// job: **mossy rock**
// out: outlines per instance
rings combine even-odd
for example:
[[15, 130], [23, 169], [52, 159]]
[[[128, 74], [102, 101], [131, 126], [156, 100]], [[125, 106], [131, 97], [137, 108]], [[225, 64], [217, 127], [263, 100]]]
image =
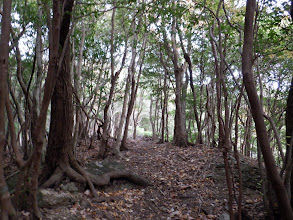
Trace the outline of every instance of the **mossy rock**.
[[[258, 168], [256, 165], [253, 165], [244, 161], [245, 160], [241, 160], [242, 181], [244, 187], [254, 190], [261, 190], [261, 180]], [[215, 175], [212, 176], [212, 178], [219, 182], [225, 181], [225, 166], [223, 162], [219, 162], [221, 163], [215, 164]], [[232, 159], [233, 171], [233, 177], [234, 177], [237, 182], [238, 180], [238, 174], [236, 161], [233, 157]]]
[[241, 165], [242, 170], [242, 174], [243, 186], [254, 190], [261, 190], [261, 180], [258, 168], [250, 165], [248, 164], [243, 164]]
[[101, 162], [94, 162], [87, 164], [86, 169], [86, 170], [95, 175], [97, 175], [99, 176], [109, 172], [118, 170], [122, 170], [126, 169], [125, 165], [116, 161], [110, 160], [105, 160]]
[[78, 200], [78, 198], [70, 193], [68, 192], [61, 192], [63, 191], [58, 192], [52, 189], [42, 189], [38, 191], [37, 196], [38, 202], [40, 207], [43, 208], [50, 208], [68, 206], [73, 204], [77, 202]]

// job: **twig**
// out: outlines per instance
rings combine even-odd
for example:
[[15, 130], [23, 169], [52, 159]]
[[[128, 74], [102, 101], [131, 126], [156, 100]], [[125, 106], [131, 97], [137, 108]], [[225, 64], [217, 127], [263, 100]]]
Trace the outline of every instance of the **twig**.
[[8, 180], [19, 173], [21, 171], [19, 170], [15, 171], [15, 172], [11, 174], [7, 177], [6, 178], [5, 180], [7, 181]]

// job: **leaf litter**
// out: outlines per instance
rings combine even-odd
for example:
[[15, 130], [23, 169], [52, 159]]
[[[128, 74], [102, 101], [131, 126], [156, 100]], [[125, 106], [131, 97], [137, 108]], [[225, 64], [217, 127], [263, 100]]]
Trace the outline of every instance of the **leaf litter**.
[[[216, 179], [217, 173], [215, 167], [223, 162], [220, 150], [216, 148], [211, 148], [203, 145], [193, 146], [186, 148], [182, 148], [174, 146], [170, 143], [158, 144], [148, 140], [140, 139], [129, 144], [129, 151], [123, 152], [121, 158], [111, 157], [119, 162], [124, 164], [127, 168], [152, 182], [153, 185], [148, 187], [141, 187], [130, 183], [125, 180], [115, 180], [111, 182], [111, 185], [97, 189], [99, 197], [94, 199], [87, 189], [81, 195], [83, 199], [65, 210], [59, 209], [50, 211], [46, 209], [44, 219], [78, 219], [168, 219], [192, 220], [209, 219], [219, 219], [223, 212], [227, 212], [228, 195], [225, 179]], [[264, 216], [260, 191], [244, 190], [243, 206], [254, 219], [263, 219]], [[97, 142], [92, 149], [88, 149], [87, 143], [82, 143], [78, 149], [78, 159], [84, 164], [92, 162], [101, 162], [96, 159], [97, 155], [99, 142]], [[256, 162], [249, 159], [251, 164]], [[237, 192], [237, 183], [235, 186]]]

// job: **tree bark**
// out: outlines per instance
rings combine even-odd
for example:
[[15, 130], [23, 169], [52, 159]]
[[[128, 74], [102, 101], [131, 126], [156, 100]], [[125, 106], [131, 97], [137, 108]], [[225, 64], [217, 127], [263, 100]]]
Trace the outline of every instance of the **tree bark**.
[[173, 141], [175, 145], [183, 147], [185, 147], [188, 145], [186, 129], [185, 124], [183, 120], [182, 105], [182, 91], [183, 77], [183, 73], [185, 68], [181, 67], [178, 66], [178, 55], [175, 34], [176, 29], [175, 18], [173, 18], [171, 36], [172, 45], [173, 53], [172, 62], [173, 62], [175, 78], [176, 85], [175, 92], [175, 120], [174, 133], [174, 137]]
[[126, 117], [126, 110], [129, 96], [130, 84], [130, 77], [129, 73], [126, 80], [125, 91], [123, 101], [123, 105], [121, 114], [121, 118], [119, 124], [119, 126], [117, 132], [116, 140], [114, 148], [114, 152], [115, 154], [119, 154], [120, 150], [121, 141], [122, 137], [122, 132]]
[[166, 119], [165, 115], [167, 107], [167, 75], [168, 73], [166, 69], [164, 72], [164, 77], [163, 94], [163, 101], [162, 105], [163, 103], [162, 114], [162, 121], [161, 138], [161, 143], [164, 143], [165, 141], [165, 125], [166, 127], [165, 122]]
[[[193, 79], [192, 63], [190, 57], [190, 51], [188, 52], [186, 52], [183, 42], [180, 30], [177, 26], [177, 28], [182, 50], [183, 50], [185, 60], [188, 64], [189, 74], [189, 78], [190, 86], [192, 91], [193, 97], [193, 109], [196, 123], [198, 132], [197, 141], [199, 144], [203, 144], [201, 124], [199, 116], [197, 109], [197, 104], [196, 98], [197, 100]], [[190, 38], [188, 42], [189, 48], [191, 48], [190, 44], [191, 46]]]
[[[79, 50], [79, 54], [77, 67], [76, 72], [74, 79], [74, 86], [78, 97], [80, 97], [80, 82], [82, 67], [83, 51], [84, 47], [85, 35], [85, 27], [83, 23], [82, 25], [82, 33], [80, 45]], [[80, 127], [79, 127], [81, 119], [80, 110], [80, 106], [78, 105], [76, 105], [75, 110], [75, 124], [74, 128], [73, 145], [72, 143], [74, 152], [77, 145], [77, 142], [79, 137], [79, 133]], [[74, 48], [73, 49], [74, 51]]]
[[[123, 136], [120, 148], [122, 150], [127, 150], [126, 142], [128, 135], [128, 128], [130, 120], [130, 117], [132, 113], [137, 94], [140, 78], [142, 71], [142, 67], [144, 60], [145, 54], [146, 40], [147, 42], [146, 35], [145, 33], [144, 36], [142, 46], [142, 50], [140, 54], [138, 63], [140, 63], [139, 69], [136, 81], [135, 83], [135, 65], [136, 49], [135, 42], [133, 42], [134, 44], [132, 47], [132, 51], [133, 55], [132, 60], [133, 61], [129, 69], [132, 74], [131, 85], [131, 92], [126, 118], [125, 127]], [[138, 23], [140, 24], [137, 26], [140, 26], [141, 20], [141, 18]], [[134, 39], [137, 39], [137, 32], [136, 35]]]
[[43, 70], [42, 63], [42, 29], [41, 25], [42, 13], [42, 8], [41, 3], [42, 2], [38, 1], [38, 18], [36, 18], [40, 21], [37, 23], [37, 29], [36, 48], [36, 57], [37, 73], [35, 87], [33, 91], [32, 106], [32, 113], [31, 130], [33, 131], [39, 114], [40, 108], [41, 89], [42, 79]]
[[175, 118], [174, 137], [174, 144], [178, 146], [185, 147], [187, 146], [187, 138], [186, 129], [184, 126], [182, 110], [181, 89], [182, 91], [182, 81], [183, 69], [180, 67], [175, 67], [175, 71], [174, 69], [176, 82], [175, 100], [175, 104], [176, 108], [175, 113]]
[[[286, 122], [286, 144], [287, 142], [286, 151], [286, 163], [285, 161], [286, 166], [290, 165], [292, 162], [293, 157], [292, 157], [292, 148], [291, 144], [292, 140], [293, 128], [293, 77], [292, 77], [289, 93], [287, 100], [286, 114], [285, 118]], [[287, 171], [291, 172], [290, 188], [291, 188], [291, 204], [293, 207], [293, 175], [292, 164], [291, 167], [291, 171], [287, 170]], [[288, 152], [290, 152], [291, 150], [291, 153]], [[290, 160], [289, 158], [290, 156]]]
[[154, 99], [153, 101], [153, 96], [151, 96], [150, 105], [149, 117], [151, 125], [152, 131], [152, 140], [155, 141], [156, 139], [156, 133], [155, 124], [155, 120], [153, 120], [153, 112], [152, 114], [153, 110], [153, 105]]
[[0, 54], [0, 79], [1, 77], [0, 84], [0, 195], [1, 215], [1, 219], [7, 220], [11, 217], [15, 217], [16, 213], [14, 207], [12, 206], [11, 199], [5, 179], [3, 165], [3, 151], [5, 143], [5, 104], [7, 93], [7, 79], [9, 59], [9, 41], [10, 33], [11, 11], [11, 0], [4, 0], [3, 4], [2, 25], [1, 30], [0, 49], [1, 47]]
[[[109, 119], [108, 112], [114, 95], [114, 91], [116, 86], [116, 82], [119, 76], [121, 71], [119, 71], [115, 73], [114, 52], [114, 44], [115, 24], [116, 3], [114, 0], [113, 4], [114, 8], [113, 9], [111, 21], [111, 37], [110, 41], [111, 49], [110, 47], [111, 59], [111, 86], [108, 99], [104, 108], [104, 121], [102, 126], [103, 130], [102, 139], [102, 144], [99, 151], [99, 156], [103, 158], [104, 158], [107, 150], [108, 144], [108, 139], [110, 135], [109, 132]], [[126, 54], [126, 49], [125, 52]]]
[[242, 69], [244, 85], [248, 95], [249, 101], [251, 105], [251, 109], [252, 113], [255, 123], [258, 141], [263, 155], [264, 160], [268, 178], [271, 183], [276, 195], [281, 215], [285, 219], [293, 219], [293, 214], [289, 199], [284, 185], [282, 180], [279, 175], [275, 162], [275, 160], [272, 154], [263, 115], [263, 110], [260, 101], [258, 97], [252, 70], [253, 62], [252, 54], [253, 50], [253, 29], [254, 13], [256, 8], [256, 4], [255, 0], [248, 0], [246, 6], [245, 22], [244, 31], [244, 39], [242, 59]]
[[137, 134], [137, 126], [139, 122], [139, 118], [142, 111], [143, 98], [142, 96], [137, 110], [136, 116], [135, 114], [135, 110], [134, 108], [133, 115], [133, 128], [134, 126], [133, 134], [133, 138], [135, 141]]
[[[55, 88], [52, 96], [51, 103], [51, 116], [50, 127], [46, 157], [44, 172], [43, 177], [48, 177], [53, 174], [53, 173], [57, 167], [65, 163], [69, 163], [69, 157], [73, 152], [72, 145], [73, 141], [72, 137], [73, 123], [73, 119], [72, 88], [70, 72], [70, 47], [68, 46], [65, 51], [63, 62], [61, 64], [61, 70], [57, 78]], [[59, 44], [62, 50], [65, 45], [65, 41], [69, 32], [69, 27], [71, 18], [71, 14], [74, 0], [69, 0], [71, 1], [66, 1], [64, 8], [64, 14], [62, 20], [60, 31], [60, 37]]]
[[114, 91], [116, 86], [116, 82], [124, 66], [126, 58], [127, 52], [128, 33], [125, 39], [125, 48], [124, 53], [121, 64], [120, 69], [115, 73], [114, 47], [114, 43], [115, 23], [116, 3], [116, 1], [114, 1], [114, 5], [111, 22], [111, 86], [108, 99], [104, 108], [104, 122], [102, 127], [103, 129], [102, 140], [102, 144], [99, 151], [99, 156], [103, 158], [106, 156], [107, 149], [108, 145], [108, 138], [110, 137], [109, 132], [109, 119], [108, 112], [114, 95]]
[[[230, 139], [231, 127], [232, 119], [230, 119], [230, 110], [228, 102], [228, 92], [224, 76], [225, 68], [224, 70], [225, 64], [225, 52], [226, 48], [224, 48], [223, 43], [221, 27], [221, 21], [219, 18], [219, 11], [224, 1], [220, 1], [215, 15], [215, 20], [218, 26], [218, 44], [216, 41], [214, 36], [215, 26], [213, 22], [209, 32], [211, 40], [212, 51], [215, 61], [216, 84], [217, 94], [217, 112], [219, 128], [219, 148], [221, 148], [223, 152], [223, 156], [225, 165], [225, 169], [227, 185], [229, 198], [228, 202], [230, 219], [232, 220], [234, 219], [233, 206], [233, 190], [232, 179], [229, 166], [228, 159], [228, 154], [231, 149], [231, 143]], [[223, 119], [222, 112], [222, 95], [224, 99], [224, 117]], [[219, 61], [217, 55], [217, 51], [219, 54]]]
[[[72, 137], [73, 123], [73, 116], [72, 93], [72, 89], [70, 71], [70, 49], [71, 48], [67, 47], [65, 53], [64, 59], [61, 65], [61, 72], [59, 73], [51, 101], [51, 118], [48, 145], [45, 164], [46, 164], [45, 171], [45, 175], [51, 175], [60, 164], [64, 163], [68, 163], [68, 154], [73, 152], [72, 145], [73, 141]], [[65, 40], [69, 32], [70, 18], [73, 5], [73, 0], [71, 1], [67, 1], [64, 8], [64, 16], [62, 20], [60, 32], [60, 39], [59, 44], [62, 49], [64, 46]]]
[[251, 153], [251, 133], [252, 119], [250, 111], [249, 113], [248, 111], [245, 132], [245, 148], [244, 155], [250, 157]]

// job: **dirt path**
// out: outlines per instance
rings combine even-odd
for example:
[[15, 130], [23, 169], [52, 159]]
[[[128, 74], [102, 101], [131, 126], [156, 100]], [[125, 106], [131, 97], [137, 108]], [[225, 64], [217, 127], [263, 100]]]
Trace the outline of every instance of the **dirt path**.
[[[76, 217], [75, 219], [218, 219], [227, 210], [227, 196], [225, 178], [215, 179], [217, 169], [214, 168], [223, 162], [221, 154], [217, 148], [208, 148], [204, 145], [185, 148], [176, 147], [169, 143], [161, 144], [156, 144], [150, 141], [144, 140], [129, 142], [130, 151], [123, 152], [123, 157], [117, 161], [124, 164], [129, 169], [152, 182], [153, 186], [144, 188], [136, 186], [124, 180], [117, 180], [112, 182], [111, 186], [97, 189], [100, 197], [107, 199], [98, 201], [94, 199], [86, 192], [81, 194], [82, 200], [72, 206], [65, 212], [54, 210], [60, 212], [59, 219], [74, 219], [73, 217], [67, 218], [69, 214]], [[244, 199], [244, 208], [256, 219], [262, 219], [259, 209], [260, 197], [258, 193], [251, 194], [251, 191]], [[95, 161], [95, 153], [98, 149], [86, 150], [88, 157], [87, 162]], [[48, 214], [46, 219], [55, 219], [49, 214]], [[45, 212], [50, 214], [50, 209]]]
[[[218, 200], [214, 194], [217, 190], [217, 186], [211, 178], [213, 169], [211, 167], [213, 161], [217, 160], [216, 152], [212, 149], [202, 151], [201, 147], [182, 148], [174, 147], [170, 143], [164, 144], [154, 144], [151, 142], [140, 142], [141, 144], [133, 145], [131, 151], [127, 152], [122, 162], [126, 162], [127, 166], [139, 174], [144, 176], [153, 182], [155, 186], [146, 188], [143, 195], [139, 200], [141, 201], [139, 205], [142, 207], [136, 214], [137, 217], [142, 219], [148, 216], [158, 220], [160, 218], [165, 219], [172, 218], [185, 219], [193, 219], [199, 216], [203, 210], [212, 217], [213, 213], [219, 212], [219, 208], [223, 206], [223, 200]], [[214, 203], [211, 205], [211, 199]]]

